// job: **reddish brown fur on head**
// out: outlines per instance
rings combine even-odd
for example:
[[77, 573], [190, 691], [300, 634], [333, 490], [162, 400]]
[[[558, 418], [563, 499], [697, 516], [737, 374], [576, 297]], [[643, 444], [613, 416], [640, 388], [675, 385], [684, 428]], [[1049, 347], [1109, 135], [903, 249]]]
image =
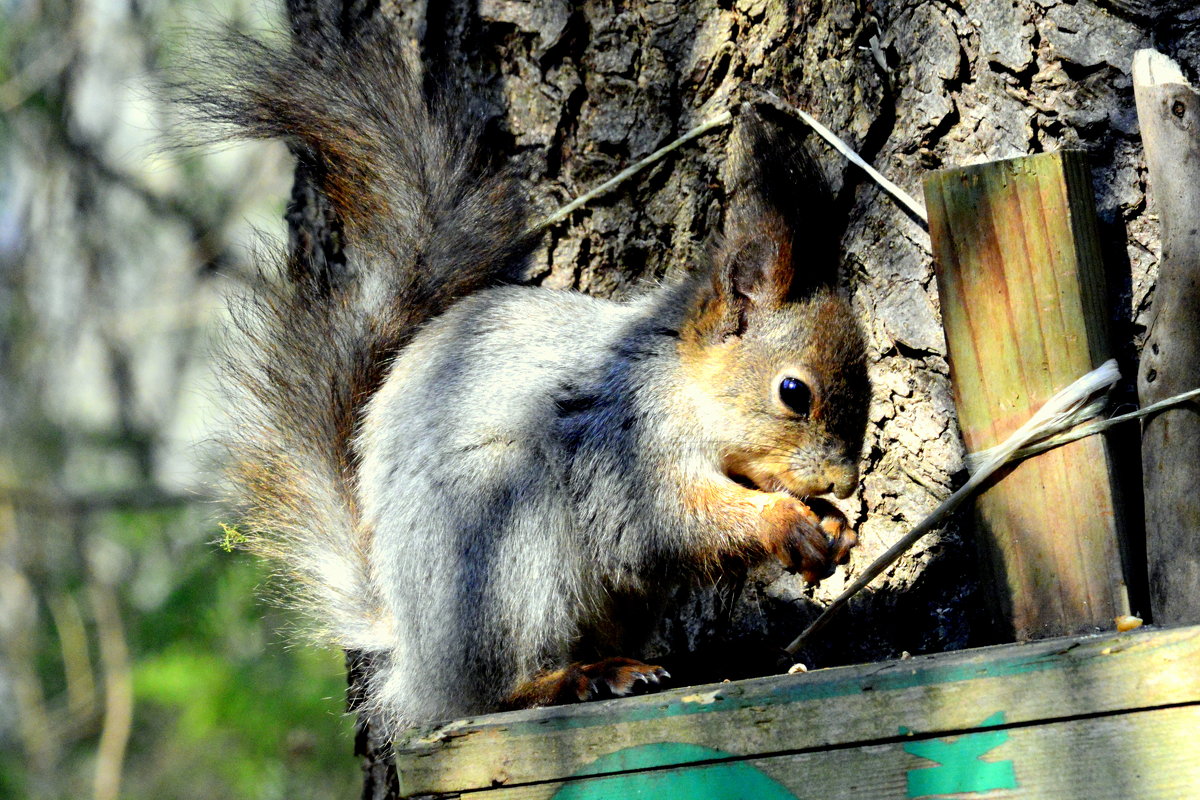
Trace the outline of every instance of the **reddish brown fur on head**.
[[[829, 202], [816, 171], [797, 147], [752, 118], [743, 133], [751, 139], [747, 152], [756, 160], [732, 195], [723, 242], [708, 278], [695, 292], [683, 332], [681, 353], [691, 375], [698, 376], [698, 389], [713, 399], [709, 409], [722, 409], [723, 419], [707, 421], [722, 444], [726, 470], [731, 477], [767, 491], [786, 491], [799, 496], [827, 493], [847, 496], [857, 483], [857, 462], [864, 432], [869, 389], [866, 376], [863, 338], [847, 300], [835, 289], [837, 263], [829, 239], [836, 226], [827, 221]], [[790, 392], [780, 389], [787, 378], [795, 388]]]

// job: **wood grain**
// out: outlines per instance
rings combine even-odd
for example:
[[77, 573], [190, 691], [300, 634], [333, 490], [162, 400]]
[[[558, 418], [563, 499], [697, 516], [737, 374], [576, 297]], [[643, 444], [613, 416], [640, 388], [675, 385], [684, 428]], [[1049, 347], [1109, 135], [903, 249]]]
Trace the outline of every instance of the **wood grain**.
[[[1161, 221], [1162, 251], [1148, 334], [1143, 350], [1138, 379], [1139, 400], [1144, 406], [1200, 385], [1200, 96], [1170, 59], [1152, 51], [1140, 51], [1134, 61], [1134, 91], [1149, 173], [1150, 196]], [[1147, 552], [1152, 614], [1161, 625], [1200, 622], [1200, 450], [1200, 404], [1193, 403], [1158, 413], [1144, 422], [1142, 436], [1143, 487], [1145, 496]]]
[[915, 737], [938, 737], [975, 728], [989, 715], [1003, 711], [1005, 725], [1018, 726], [1200, 701], [1200, 627], [1049, 640], [732, 683], [687, 688], [644, 697], [492, 715], [448, 724], [397, 744], [396, 753], [403, 795], [434, 794], [560, 781], [619, 750], [665, 742], [712, 748], [733, 757], [764, 757], [810, 751], [880, 746], [899, 742], [902, 726]]
[[[1107, 717], [1072, 720], [1021, 728], [998, 728], [1004, 741], [980, 760], [1011, 770], [1014, 786], [988, 790], [927, 793], [930, 786], [938, 787], [926, 770], [938, 770], [938, 764], [910, 752], [914, 739], [831, 751], [792, 754], [762, 759], [737, 760], [483, 792], [479, 797], [491, 800], [590, 800], [609, 797], [613, 800], [721, 800], [751, 796], [758, 800], [793, 797], [797, 800], [902, 800], [916, 797], [1071, 800], [1174, 800], [1193, 796], [1200, 785], [1200, 752], [1189, 743], [1200, 726], [1200, 706], [1186, 706]], [[970, 775], [972, 768], [982, 771], [982, 763], [953, 763], [960, 787], [990, 786], [985, 775]], [[751, 795], [736, 790], [761, 774], [768, 789]]]
[[[1055, 392], [1108, 359], [1104, 286], [1089, 173], [1083, 153], [1064, 151], [937, 172], [926, 179], [925, 186], [943, 320], [959, 420], [967, 449], [975, 452], [1002, 442]], [[976, 507], [980, 540], [989, 558], [995, 592], [995, 614], [1019, 640], [1099, 629], [1130, 609], [1122, 566], [1120, 505], [1106, 440], [1092, 436], [1011, 467], [977, 498]]]

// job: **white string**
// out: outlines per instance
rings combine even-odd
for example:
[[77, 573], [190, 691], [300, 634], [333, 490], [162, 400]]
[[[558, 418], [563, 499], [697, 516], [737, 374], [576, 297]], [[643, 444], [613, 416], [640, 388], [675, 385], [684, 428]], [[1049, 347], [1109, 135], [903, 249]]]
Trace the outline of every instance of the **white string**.
[[973, 474], [982, 470], [992, 471], [1012, 459], [1016, 452], [1099, 416], [1108, 403], [1106, 397], [1098, 394], [1111, 388], [1121, 377], [1115, 360], [1110, 359], [1100, 367], [1087, 374], [1046, 402], [1038, 412], [1001, 444], [966, 456], [965, 467]]
[[1015, 453], [1012, 460], [1019, 460], [1106, 430], [1119, 424], [1147, 417], [1164, 409], [1200, 399], [1200, 387], [1156, 402], [1137, 410], [1107, 419], [1094, 421], [1079, 426], [1060, 434], [1041, 439], [1022, 448]]
[[906, 207], [916, 216], [928, 225], [927, 213], [923, 206], [900, 187], [888, 179], [876, 170], [829, 129], [805, 111], [789, 104], [770, 92], [763, 91], [758, 93], [769, 105], [801, 119], [848, 160], [863, 170], [885, 190]]

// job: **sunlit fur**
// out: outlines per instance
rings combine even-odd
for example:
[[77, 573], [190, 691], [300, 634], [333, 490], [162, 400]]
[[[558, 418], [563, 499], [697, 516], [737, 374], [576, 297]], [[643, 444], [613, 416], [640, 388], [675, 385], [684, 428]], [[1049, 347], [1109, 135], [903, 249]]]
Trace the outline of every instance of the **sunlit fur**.
[[384, 674], [379, 696], [414, 720], [441, 719], [495, 706], [519, 681], [572, 660], [589, 630], [602, 623], [612, 593], [657, 593], [669, 580], [720, 555], [757, 549], [757, 509], [730, 509], [727, 492], [746, 493], [725, 474], [730, 460], [760, 467], [783, 488], [803, 495], [827, 491], [832, 480], [854, 481], [859, 441], [835, 438], [820, 412], [861, 401], [828, 384], [812, 420], [798, 421], [775, 409], [770, 379], [782, 364], [805, 364], [817, 372], [857, 341], [841, 326], [822, 332], [817, 323], [825, 313], [847, 314], [843, 300], [827, 291], [770, 312], [741, 337], [709, 345], [697, 342], [683, 311], [690, 286], [667, 286], [627, 305], [542, 289], [496, 289], [464, 300], [432, 323], [406, 348], [368, 409], [361, 438], [360, 496], [366, 521], [375, 528], [372, 565], [398, 627], [392, 651], [397, 664], [417, 663], [421, 670], [393, 669]]
[[[629, 647], [617, 607], [632, 598], [652, 609], [670, 582], [706, 571], [725, 555], [821, 559], [820, 543], [791, 551], [799, 497], [853, 489], [866, 414], [867, 387], [861, 337], [846, 301], [832, 288], [836, 267], [820, 180], [790, 138], [745, 109], [738, 125], [744, 164], [734, 170], [721, 245], [709, 264], [624, 304], [540, 288], [495, 286], [514, 273], [532, 246], [522, 196], [511, 179], [477, 171], [472, 129], [443, 102], [430, 111], [386, 23], [364, 40], [328, 39], [320, 59], [238, 37], [218, 60], [218, 78], [195, 84], [192, 100], [206, 118], [243, 125], [243, 135], [286, 138], [329, 198], [346, 231], [345, 263], [317, 266], [296, 255], [263, 265], [264, 278], [234, 310], [242, 335], [229, 360], [229, 382], [243, 390], [229, 438], [231, 482], [250, 549], [274, 559], [323, 640], [369, 654], [374, 676], [367, 693], [380, 721], [399, 727], [494, 709], [543, 669]], [[799, 416], [777, 402], [780, 371], [801, 375], [814, 395], [810, 412]]]

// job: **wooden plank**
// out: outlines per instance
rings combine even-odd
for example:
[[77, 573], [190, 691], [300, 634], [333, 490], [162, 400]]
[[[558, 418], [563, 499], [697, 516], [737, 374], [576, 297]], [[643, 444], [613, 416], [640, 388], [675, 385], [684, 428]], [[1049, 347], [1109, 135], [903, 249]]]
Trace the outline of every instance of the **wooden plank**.
[[[1076, 800], [1177, 800], [1195, 795], [1200, 785], [1200, 752], [1192, 742], [1200, 725], [1200, 707], [1193, 705], [1016, 728], [1001, 725], [936, 739], [915, 737], [832, 751], [798, 753], [762, 759], [723, 759], [715, 752], [691, 754], [711, 758], [699, 765], [657, 769], [641, 769], [600, 777], [481, 792], [481, 800], [798, 800], [906, 800], [923, 797], [958, 798]], [[625, 764], [636, 763], [636, 753], [621, 754]]]
[[1174, 629], [1043, 641], [731, 683], [688, 688], [635, 698], [499, 714], [451, 723], [397, 743], [397, 763], [403, 795], [444, 793], [561, 780], [616, 750], [664, 742], [705, 747], [744, 757], [870, 744], [894, 739], [902, 726], [921, 736], [974, 728], [987, 715], [1001, 710], [1008, 725], [1109, 713], [1165, 705], [1200, 702], [1200, 626]]
[[[1108, 359], [1103, 281], [1090, 180], [1084, 154], [1067, 151], [942, 171], [927, 177], [925, 187], [943, 319], [959, 421], [968, 450], [978, 451], [999, 443], [1023, 423], [1052, 394]], [[1049, 452], [1011, 468], [977, 498], [978, 535], [991, 564], [997, 620], [1010, 623], [1017, 640], [1103, 629], [1130, 610], [1122, 567], [1120, 507], [1107, 442], [1101, 437], [1092, 437]]]
[[[1148, 335], [1142, 353], [1138, 387], [1142, 406], [1200, 386], [1200, 119], [1200, 96], [1170, 59], [1152, 51], [1139, 51], [1134, 60], [1134, 91], [1148, 168], [1151, 200], [1161, 220], [1162, 249]], [[1166, 410], [1144, 421], [1142, 436], [1142, 460], [1146, 518], [1147, 557], [1153, 618], [1160, 624], [1200, 623], [1200, 457], [1200, 402]]]

